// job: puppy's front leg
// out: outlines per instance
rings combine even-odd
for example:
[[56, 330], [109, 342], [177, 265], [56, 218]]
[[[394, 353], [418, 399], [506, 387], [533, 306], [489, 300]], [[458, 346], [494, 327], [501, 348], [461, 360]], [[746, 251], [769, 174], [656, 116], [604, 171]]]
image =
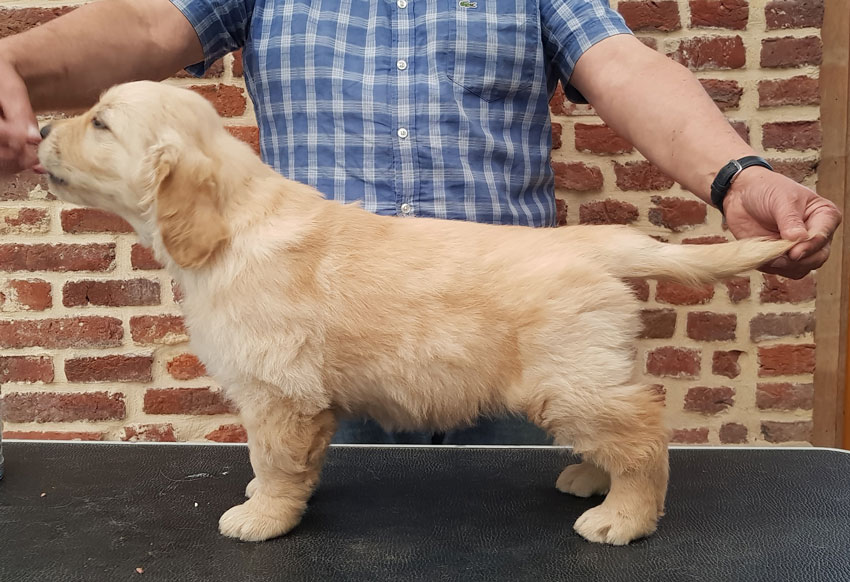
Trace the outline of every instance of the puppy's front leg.
[[308, 500], [318, 482], [322, 461], [336, 426], [334, 415], [330, 410], [312, 411], [295, 400], [281, 398], [272, 402], [265, 402], [260, 406], [242, 406], [241, 411], [247, 431], [251, 462], [256, 477], [251, 483], [250, 499], [224, 513], [220, 520], [220, 533], [246, 541], [262, 541], [287, 533], [299, 523]]

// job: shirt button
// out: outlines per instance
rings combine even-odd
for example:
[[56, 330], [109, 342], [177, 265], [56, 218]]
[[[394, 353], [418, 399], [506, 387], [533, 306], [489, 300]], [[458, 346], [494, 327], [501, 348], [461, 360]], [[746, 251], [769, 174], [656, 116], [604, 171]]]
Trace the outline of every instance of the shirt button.
[[406, 69], [408, 65], [406, 61], [404, 60], [398, 60], [397, 63], [397, 68], [400, 70], [404, 70]]
[[401, 213], [406, 215], [411, 213], [413, 209], [412, 205], [408, 203], [405, 203], [400, 206]]
[[407, 129], [405, 128], [399, 128], [397, 132], [398, 137], [403, 139], [408, 137], [409, 133]]
[[406, 8], [408, 4], [407, 0], [397, 0], [397, 4], [398, 8], [402, 9]]

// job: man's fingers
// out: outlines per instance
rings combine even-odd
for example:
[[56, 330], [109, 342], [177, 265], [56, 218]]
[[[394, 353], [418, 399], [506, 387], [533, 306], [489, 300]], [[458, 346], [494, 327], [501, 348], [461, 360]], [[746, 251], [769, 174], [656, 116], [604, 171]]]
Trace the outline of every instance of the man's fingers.
[[[4, 150], [3, 155], [6, 160], [0, 169], [3, 173], [16, 172], [32, 166], [37, 162], [32, 146], [39, 143], [40, 139], [36, 119], [29, 100], [29, 96], [24, 82], [14, 69], [9, 64], [1, 64], [0, 69], [0, 110], [3, 114], [0, 118], [0, 145]], [[16, 158], [11, 163], [7, 158]]]
[[0, 70], [1, 81], [0, 82], [0, 107], [2, 107], [3, 117], [10, 126], [12, 130], [23, 142], [38, 138], [38, 130], [35, 115], [30, 104], [28, 91], [24, 82], [14, 69], [9, 66], [9, 70]]
[[27, 138], [27, 142], [32, 145], [38, 145], [42, 140], [39, 129], [37, 125], [30, 125], [28, 128]]
[[810, 211], [806, 223], [807, 232], [810, 240], [791, 249], [788, 256], [795, 261], [817, 252], [831, 239], [835, 231], [841, 222], [842, 218], [840, 211], [829, 201], [821, 199], [817, 207]]
[[824, 264], [829, 257], [830, 247], [828, 241], [822, 248], [810, 256], [798, 261], [792, 261], [785, 257], [781, 257], [764, 266], [760, 270], [766, 273], [779, 275], [793, 279], [801, 279], [813, 270], [818, 268]]
[[826, 236], [819, 234], [814, 236], [810, 239], [797, 244], [788, 252], [789, 258], [793, 261], [799, 261], [811, 256], [818, 252], [828, 244], [829, 240]]

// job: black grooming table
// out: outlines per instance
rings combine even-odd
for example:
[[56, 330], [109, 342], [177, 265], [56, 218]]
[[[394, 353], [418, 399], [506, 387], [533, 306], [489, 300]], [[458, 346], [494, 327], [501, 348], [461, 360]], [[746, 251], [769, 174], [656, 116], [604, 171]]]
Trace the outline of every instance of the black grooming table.
[[826, 449], [674, 449], [671, 453], [671, 476], [667, 512], [656, 535], [623, 548], [587, 543], [571, 530], [575, 518], [602, 498], [582, 500], [557, 492], [553, 486], [560, 469], [572, 459], [567, 450], [546, 448], [333, 447], [328, 456], [321, 483], [300, 526], [287, 536], [259, 544], [237, 542], [217, 534], [219, 514], [243, 499], [244, 488], [251, 476], [247, 448], [237, 445], [156, 445], [6, 442], [6, 478], [0, 482], [0, 582], [34, 582], [150, 580], [243, 582], [256, 580], [471, 581], [522, 580], [677, 581], [777, 581], [850, 580], [850, 454]]

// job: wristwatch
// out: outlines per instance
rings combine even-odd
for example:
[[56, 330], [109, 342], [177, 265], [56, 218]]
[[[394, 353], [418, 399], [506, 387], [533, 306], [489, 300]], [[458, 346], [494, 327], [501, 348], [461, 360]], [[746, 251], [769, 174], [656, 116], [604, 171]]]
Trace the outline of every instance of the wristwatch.
[[739, 174], [745, 169], [752, 166], [760, 166], [768, 169], [773, 170], [772, 166], [764, 159], [758, 156], [747, 156], [736, 160], [731, 160], [719, 171], [711, 185], [711, 203], [723, 213], [723, 202], [732, 184]]

